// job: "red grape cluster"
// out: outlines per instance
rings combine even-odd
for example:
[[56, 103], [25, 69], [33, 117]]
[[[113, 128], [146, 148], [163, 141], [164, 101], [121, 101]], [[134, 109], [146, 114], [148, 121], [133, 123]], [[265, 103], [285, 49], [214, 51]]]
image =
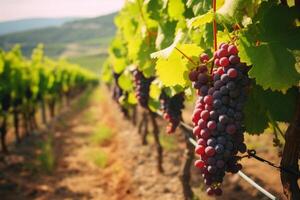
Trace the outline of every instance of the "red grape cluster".
[[184, 93], [179, 93], [175, 95], [172, 97], [167, 96], [163, 91], [160, 97], [161, 109], [163, 110], [164, 116], [163, 114], [164, 119], [168, 121], [169, 123], [166, 130], [167, 130], [167, 133], [174, 133], [179, 124], [181, 119], [182, 119], [182, 110], [184, 107]]
[[121, 74], [113, 73], [114, 81], [115, 83], [113, 89], [113, 93], [112, 97], [115, 102], [119, 105], [121, 111], [125, 117], [128, 117], [129, 116], [129, 112], [127, 108], [126, 108], [120, 104], [119, 100], [122, 95], [128, 96], [128, 93], [123, 91], [121, 87], [119, 86], [118, 82], [118, 78], [119, 78]]
[[197, 138], [198, 145], [195, 150], [201, 158], [195, 162], [195, 166], [200, 169], [206, 185], [209, 186], [207, 190], [208, 195], [221, 195], [222, 191], [220, 187], [226, 172], [236, 173], [243, 167], [238, 163], [239, 157], [237, 156], [238, 152], [246, 153], [246, 145], [244, 144], [243, 107], [246, 100], [247, 89], [250, 81], [247, 75], [248, 71], [248, 67], [244, 63], [240, 63], [237, 47], [233, 45], [222, 43], [214, 54], [214, 63], [216, 67], [211, 75], [208, 72], [206, 64], [209, 59], [207, 53], [200, 56], [201, 65], [196, 69], [190, 72], [189, 77], [197, 91], [199, 96], [197, 100], [194, 112], [192, 118], [194, 125], [193, 133]]
[[136, 86], [135, 90], [136, 92], [136, 96], [140, 105], [144, 108], [148, 108], [149, 92], [151, 83], [154, 79], [153, 77], [149, 78], [146, 78], [141, 71], [140, 71], [136, 69], [133, 73], [134, 77], [135, 84]]

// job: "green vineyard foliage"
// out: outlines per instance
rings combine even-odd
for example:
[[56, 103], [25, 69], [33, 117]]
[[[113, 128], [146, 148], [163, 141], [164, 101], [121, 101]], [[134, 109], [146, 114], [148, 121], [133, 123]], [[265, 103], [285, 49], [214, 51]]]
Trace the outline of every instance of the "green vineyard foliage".
[[[250, 67], [249, 76], [252, 80], [247, 103], [245, 109], [245, 119], [247, 132], [254, 134], [261, 134], [274, 120], [280, 122], [289, 122], [294, 114], [298, 87], [300, 78], [299, 69], [297, 69], [296, 53], [300, 46], [300, 12], [294, 5], [294, 1], [288, 1], [288, 6], [280, 4], [280, 1], [264, 0], [260, 1], [254, 0], [231, 0], [217, 1], [217, 8], [216, 13], [213, 12], [212, 1], [197, 0], [132, 0], [127, 2], [116, 18], [115, 23], [118, 28], [115, 38], [111, 44], [109, 55], [102, 74], [102, 81], [111, 82], [112, 71], [125, 74], [119, 80], [119, 84], [123, 90], [134, 96], [133, 77], [129, 72], [136, 68], [143, 72], [146, 77], [156, 76], [156, 80], [152, 84], [150, 88], [150, 99], [149, 104], [160, 101], [158, 93], [164, 88], [170, 97], [178, 93], [184, 91], [188, 98], [194, 94], [191, 82], [188, 78], [188, 72], [199, 65], [199, 55], [204, 52], [211, 57], [214, 51], [213, 38], [213, 20], [217, 21], [217, 43], [226, 42], [234, 43], [238, 46], [241, 61], [246, 63]], [[154, 106], [149, 105], [151, 109], [158, 109]]]

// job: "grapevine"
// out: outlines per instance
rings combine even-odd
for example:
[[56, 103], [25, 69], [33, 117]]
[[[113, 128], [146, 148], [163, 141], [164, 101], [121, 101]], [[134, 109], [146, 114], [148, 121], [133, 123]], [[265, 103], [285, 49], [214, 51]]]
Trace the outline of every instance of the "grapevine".
[[[293, 152], [299, 152], [300, 146], [294, 141], [298, 141], [295, 126], [299, 118], [299, 74], [297, 54], [299, 50], [299, 1], [257, 1], [253, 2], [228, 0], [222, 1], [205, 1], [171, 0], [164, 2], [156, 0], [146, 1], [136, 0], [126, 2], [124, 7], [116, 18], [116, 23], [118, 30], [110, 51], [108, 61], [113, 68], [116, 73], [120, 73], [138, 66], [138, 70], [134, 74], [134, 79], [137, 84], [135, 93], [140, 105], [154, 113], [161, 109], [169, 123], [167, 131], [173, 132], [181, 119], [179, 110], [182, 106], [182, 102], [178, 102], [175, 106], [170, 106], [171, 98], [184, 93], [186, 102], [193, 98], [195, 89], [197, 99], [192, 119], [194, 126], [194, 135], [198, 140], [196, 152], [200, 157], [195, 164], [203, 173], [205, 183], [209, 186], [206, 192], [210, 195], [221, 195], [222, 191], [221, 186], [225, 172], [237, 173], [242, 167], [239, 163], [240, 155], [247, 150], [244, 140], [244, 133], [259, 135], [270, 126], [278, 128], [278, 122], [284, 122], [290, 124], [286, 135], [282, 134], [286, 139], [282, 161], [283, 166], [298, 169], [297, 156]], [[284, 191], [287, 197], [300, 197], [299, 187], [295, 177], [289, 177], [285, 172], [281, 172]], [[192, 191], [185, 188], [186, 194], [185, 199], [193, 198]], [[155, 84], [150, 81], [145, 81], [148, 77], [155, 77]], [[163, 91], [166, 87], [169, 91], [167, 97]]]

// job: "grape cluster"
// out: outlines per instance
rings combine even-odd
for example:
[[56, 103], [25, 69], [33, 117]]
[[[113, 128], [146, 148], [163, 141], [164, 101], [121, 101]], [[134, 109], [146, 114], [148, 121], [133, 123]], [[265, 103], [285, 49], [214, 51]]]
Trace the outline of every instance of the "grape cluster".
[[115, 83], [113, 89], [113, 93], [112, 97], [115, 102], [119, 105], [121, 111], [125, 117], [128, 117], [129, 116], [129, 112], [127, 108], [126, 108], [120, 104], [119, 100], [122, 95], [128, 96], [128, 93], [123, 91], [121, 87], [119, 86], [118, 82], [118, 78], [119, 78], [121, 74], [113, 73], [114, 83]]
[[181, 119], [182, 119], [182, 110], [184, 107], [184, 93], [179, 93], [175, 95], [172, 97], [167, 96], [165, 92], [162, 92], [160, 96], [160, 100], [161, 108], [164, 114], [163, 115], [164, 119], [168, 121], [169, 123], [166, 129], [167, 133], [174, 133], [179, 124]]
[[208, 73], [206, 64], [209, 59], [207, 54], [200, 55], [201, 66], [190, 72], [189, 77], [197, 91], [199, 96], [197, 100], [194, 112], [192, 118], [194, 125], [193, 133], [197, 139], [197, 146], [195, 151], [201, 158], [195, 162], [195, 166], [200, 169], [206, 185], [208, 186], [207, 191], [208, 195], [221, 195], [222, 191], [220, 187], [226, 172], [236, 173], [243, 167], [238, 163], [239, 157], [237, 156], [238, 152], [246, 153], [246, 146], [244, 142], [243, 109], [246, 98], [247, 91], [250, 81], [247, 75], [249, 69], [245, 64], [240, 62], [237, 47], [233, 45], [222, 43], [214, 54], [214, 61], [215, 67], [212, 74]]
[[151, 83], [154, 79], [153, 77], [149, 78], [146, 78], [141, 71], [140, 71], [136, 69], [133, 73], [134, 77], [135, 84], [136, 86], [135, 90], [136, 92], [136, 96], [140, 105], [144, 108], [148, 108], [149, 92]]

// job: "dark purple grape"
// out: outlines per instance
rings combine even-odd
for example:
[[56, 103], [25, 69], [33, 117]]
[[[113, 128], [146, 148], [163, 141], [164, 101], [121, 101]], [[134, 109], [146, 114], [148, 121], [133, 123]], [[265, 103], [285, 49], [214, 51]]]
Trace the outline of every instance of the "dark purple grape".
[[215, 146], [215, 149], [216, 153], [220, 154], [223, 153], [224, 149], [224, 146], [220, 144], [219, 144]]
[[228, 75], [227, 74], [223, 74], [222, 76], [221, 74], [221, 80], [223, 83], [227, 83], [230, 79]]
[[223, 96], [221, 100], [223, 104], [227, 105], [227, 103], [228, 105], [230, 101], [230, 97], [226, 96]]
[[207, 164], [212, 166], [216, 164], [216, 159], [214, 157], [210, 157], [209, 159], [208, 157]]
[[217, 139], [217, 143], [220, 144], [225, 145], [226, 143], [226, 138], [222, 136], [219, 136]]
[[225, 85], [221, 87], [220, 90], [221, 94], [223, 95], [227, 95], [229, 92], [229, 90]]
[[206, 84], [208, 82], [208, 78], [206, 74], [200, 73], [198, 76], [198, 82], [202, 84]]
[[210, 118], [213, 119], [217, 119], [218, 117], [218, 115], [216, 111], [212, 110], [211, 112], [210, 110]]
[[221, 80], [216, 80], [218, 81], [215, 81], [214, 85], [215, 89], [217, 89], [221, 88], [224, 84]]
[[208, 168], [207, 168], [209, 173], [212, 174], [216, 173], [217, 172], [217, 168], [214, 166], [209, 165]]
[[222, 104], [221, 100], [217, 99], [216, 98], [213, 102], [213, 107], [216, 109], [220, 108], [222, 105]]
[[216, 99], [221, 99], [222, 95], [220, 91], [215, 91], [213, 94], [213, 98]]
[[226, 86], [229, 90], [234, 90], [236, 88], [236, 84], [232, 81], [231, 81], [227, 83]]
[[221, 132], [225, 130], [225, 126], [221, 123], [217, 123], [217, 130]]
[[232, 64], [236, 64], [240, 62], [240, 58], [236, 55], [231, 55], [229, 58], [230, 63]]
[[217, 160], [216, 164], [217, 168], [223, 168], [225, 166], [225, 162], [222, 160]]
[[214, 88], [210, 87], [212, 88], [209, 88], [208, 93], [209, 95], [213, 95], [214, 91], [215, 91]]
[[232, 150], [233, 148], [233, 143], [230, 141], [228, 141], [225, 146], [226, 149], [228, 150]]
[[211, 138], [207, 140], [207, 145], [209, 146], [213, 146], [214, 147], [217, 143], [217, 142], [215, 138]]
[[219, 122], [223, 124], [224, 125], [228, 123], [229, 119], [227, 115], [220, 115], [219, 118]]

